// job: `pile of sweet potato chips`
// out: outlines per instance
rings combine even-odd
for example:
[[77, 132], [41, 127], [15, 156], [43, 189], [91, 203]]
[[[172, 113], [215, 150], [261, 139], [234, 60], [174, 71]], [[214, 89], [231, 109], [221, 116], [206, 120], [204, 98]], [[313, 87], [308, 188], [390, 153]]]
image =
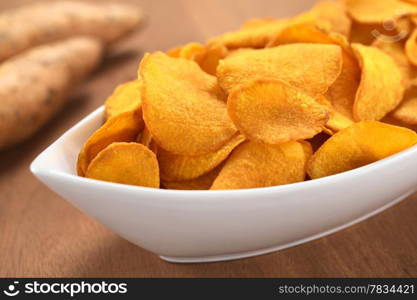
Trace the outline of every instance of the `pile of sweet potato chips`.
[[293, 18], [283, 19], [270, 18], [250, 20], [239, 29], [210, 39], [206, 44], [192, 43], [163, 52], [147, 53], [140, 64], [137, 80], [120, 85], [106, 102], [106, 122], [86, 142], [79, 155], [77, 169], [80, 176], [119, 183], [159, 188], [190, 190], [215, 190], [253, 188], [281, 185], [328, 176], [363, 166], [397, 153], [417, 144], [417, 45], [417, 1], [405, 0], [347, 0], [320, 2], [310, 10]]

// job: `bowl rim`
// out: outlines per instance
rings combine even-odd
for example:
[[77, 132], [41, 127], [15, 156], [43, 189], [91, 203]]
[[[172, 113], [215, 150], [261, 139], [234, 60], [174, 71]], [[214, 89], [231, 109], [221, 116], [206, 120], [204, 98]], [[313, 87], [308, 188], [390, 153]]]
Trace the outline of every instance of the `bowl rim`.
[[[145, 187], [104, 181], [82, 177], [75, 174], [71, 174], [67, 172], [44, 168], [38, 165], [38, 161], [50, 151], [53, 151], [58, 145], [63, 143], [69, 135], [83, 128], [89, 122], [98, 117], [98, 115], [104, 111], [104, 106], [100, 106], [77, 123], [70, 128], [36, 157], [30, 165], [30, 171], [36, 176], [40, 175], [48, 176], [59, 177], [65, 180], [76, 180], [83, 184], [95, 185], [99, 188], [116, 188], [134, 192], [135, 191], [150, 192], [163, 195], [175, 194], [177, 196], [185, 195], [200, 196], [208, 196], [212, 195], [217, 197], [221, 195], [230, 196], [245, 193], [245, 195], [253, 194], [286, 192], [309, 187], [326, 185], [358, 175], [365, 175], [370, 172], [376, 172], [382, 168], [386, 168], [400, 160], [404, 160], [417, 155], [417, 144], [407, 149], [388, 157], [361, 167], [340, 173], [316, 179], [312, 179], [278, 186], [252, 188], [229, 190], [178, 190], [155, 188]], [[193, 202], [200, 200], [193, 198]]]

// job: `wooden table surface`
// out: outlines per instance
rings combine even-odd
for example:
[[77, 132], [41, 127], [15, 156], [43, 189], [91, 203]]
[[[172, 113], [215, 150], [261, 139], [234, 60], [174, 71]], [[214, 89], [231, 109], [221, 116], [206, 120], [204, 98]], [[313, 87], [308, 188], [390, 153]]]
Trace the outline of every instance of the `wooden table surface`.
[[[132, 1], [142, 6], [148, 15], [147, 28], [123, 41], [110, 51], [110, 56], [98, 71], [74, 93], [65, 109], [40, 132], [29, 140], [9, 150], [0, 153], [0, 277], [13, 276], [90, 277], [94, 276], [177, 277], [271, 277], [279, 276], [296, 277], [317, 276], [323, 277], [336, 276], [417, 276], [417, 194], [379, 215], [343, 231], [315, 241], [275, 253], [237, 261], [203, 264], [174, 264], [162, 261], [156, 256], [120, 238], [52, 192], [31, 175], [28, 168], [30, 163], [39, 153], [68, 129], [102, 103], [117, 84], [135, 77], [139, 60], [145, 51], [162, 50], [190, 41], [203, 41], [213, 35], [235, 28], [247, 18], [297, 13], [303, 4], [314, 1], [298, 0], [289, 1], [294, 7], [285, 11], [278, 9], [284, 1], [268, 0], [172, 0], [168, 1], [142, 0]], [[0, 1], [0, 10], [31, 1], [16, 0], [12, 1]]]

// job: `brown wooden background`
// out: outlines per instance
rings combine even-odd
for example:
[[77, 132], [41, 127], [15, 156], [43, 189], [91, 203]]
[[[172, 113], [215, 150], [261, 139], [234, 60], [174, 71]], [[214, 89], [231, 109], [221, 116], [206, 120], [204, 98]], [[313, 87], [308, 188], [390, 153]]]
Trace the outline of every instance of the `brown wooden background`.
[[[268, 255], [236, 261], [218, 263], [181, 265], [164, 262], [156, 256], [121, 239], [50, 191], [30, 174], [28, 167], [34, 157], [74, 124], [101, 104], [117, 84], [135, 77], [139, 58], [145, 51], [162, 50], [190, 41], [203, 41], [213, 35], [235, 28], [246, 19], [257, 16], [271, 16], [297, 13], [305, 2], [314, 2], [303, 0], [280, 1], [274, 0], [131, 0], [142, 6], [148, 16], [147, 28], [125, 40], [110, 51], [110, 56], [92, 78], [75, 92], [65, 109], [39, 133], [26, 142], [12, 149], [0, 153], [0, 276], [87, 276], [188, 277], [225, 277], [284, 276], [295, 277], [318, 276], [417, 276], [417, 195], [373, 218], [334, 235], [296, 247]], [[0, 10], [35, 0], [1, 0]], [[278, 9], [284, 2], [293, 5], [284, 12]]]

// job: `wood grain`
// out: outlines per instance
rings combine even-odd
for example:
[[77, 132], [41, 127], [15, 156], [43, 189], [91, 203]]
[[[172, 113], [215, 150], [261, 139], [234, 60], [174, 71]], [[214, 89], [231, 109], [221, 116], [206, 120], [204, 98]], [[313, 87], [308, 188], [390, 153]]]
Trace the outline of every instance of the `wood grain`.
[[[28, 167], [35, 156], [74, 124], [101, 104], [117, 84], [135, 77], [139, 59], [145, 51], [162, 50], [190, 41], [203, 41], [213, 35], [235, 28], [249, 17], [283, 15], [276, 5], [282, 1], [270, 0], [210, 0], [180, 0], [176, 1], [134, 0], [148, 13], [148, 24], [146, 28], [123, 41], [111, 50], [103, 66], [75, 92], [64, 110], [39, 133], [29, 140], [12, 149], [0, 153], [0, 277], [12, 276], [91, 277], [95, 276], [175, 277], [266, 277], [284, 276], [295, 277], [318, 276], [322, 277], [337, 276], [417, 276], [417, 194], [379, 215], [339, 233], [296, 247], [267, 255], [236, 261], [218, 263], [181, 265], [164, 262], [154, 255], [118, 237], [90, 218], [80, 212], [44, 186], [30, 174]], [[0, 9], [32, 1], [15, 0], [0, 2]], [[284, 12], [290, 14], [298, 13], [300, 5], [306, 0], [292, 0], [293, 9]]]

